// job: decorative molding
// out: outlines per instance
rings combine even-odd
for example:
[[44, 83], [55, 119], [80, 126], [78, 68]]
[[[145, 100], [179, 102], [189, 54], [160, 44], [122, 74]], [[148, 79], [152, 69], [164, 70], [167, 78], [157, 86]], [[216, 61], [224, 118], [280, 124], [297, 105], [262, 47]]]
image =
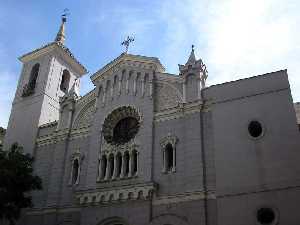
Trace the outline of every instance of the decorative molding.
[[108, 154], [116, 152], [123, 152], [128, 151], [129, 153], [133, 151], [133, 150], [137, 150], [137, 149], [139, 146], [134, 139], [122, 145], [113, 145], [105, 141], [102, 146], [101, 154]]
[[183, 102], [183, 97], [180, 91], [172, 84], [162, 81], [155, 83], [156, 87], [155, 98], [155, 111], [162, 111], [162, 110], [171, 108], [175, 107], [179, 104]]
[[[83, 160], [85, 155], [82, 153], [81, 152], [79, 148], [77, 148], [72, 154], [70, 158], [72, 169], [71, 167], [71, 171], [69, 181], [69, 185], [78, 185], [80, 180], [81, 166]], [[75, 182], [73, 183], [74, 164], [75, 160], [79, 161], [78, 162], [77, 175]]]
[[149, 184], [145, 184], [126, 186], [121, 186], [117, 188], [112, 187], [108, 189], [104, 190], [97, 190], [93, 192], [77, 193], [76, 196], [79, 201], [80, 206], [81, 205], [94, 204], [104, 204], [117, 202], [121, 202], [133, 200], [146, 200], [151, 199], [156, 189], [156, 185], [153, 183], [147, 183]]
[[161, 205], [178, 203], [191, 201], [207, 199], [216, 199], [215, 193], [213, 192], [208, 193], [206, 194], [202, 191], [197, 191], [193, 192], [189, 192], [173, 195], [164, 196], [158, 197], [154, 197], [153, 200], [153, 205]]
[[124, 53], [103, 67], [94, 74], [91, 77], [91, 79], [94, 84], [98, 81], [103, 79], [106, 77], [110, 76], [124, 66], [127, 67], [137, 67], [141, 69], [155, 70], [159, 72], [164, 72], [165, 69], [157, 57], [149, 57], [137, 55], [125, 54]]
[[[168, 133], [168, 135], [160, 140], [161, 149], [162, 153], [162, 172], [165, 173], [176, 172], [176, 143], [178, 142], [178, 138], [170, 133]], [[167, 153], [166, 152], [166, 148], [168, 144], [171, 144], [172, 148], [172, 155], [170, 155]], [[168, 160], [170, 159], [167, 157], [171, 157], [172, 159], [172, 166], [171, 168], [167, 168]]]
[[174, 149], [176, 146], [176, 142], [177, 144], [178, 138], [174, 135], [173, 135], [170, 133], [168, 133], [168, 135], [160, 140], [160, 144], [162, 149], [166, 149], [165, 148], [167, 144], [171, 144]]
[[89, 126], [93, 120], [94, 116], [96, 110], [95, 105], [96, 100], [94, 99], [93, 99], [85, 105], [84, 105], [77, 114], [74, 120], [72, 128], [74, 129], [78, 128], [85, 127]]
[[[187, 115], [189, 115], [195, 113], [199, 113], [201, 110], [203, 102], [200, 100], [198, 100], [193, 102], [187, 103], [182, 103], [178, 104], [178, 106], [168, 109], [163, 110], [155, 113], [154, 117], [154, 121], [157, 122], [162, 122], [168, 120], [177, 119], [185, 117]], [[211, 110], [211, 105], [209, 104], [205, 104], [203, 109], [202, 112], [207, 112]]]
[[138, 126], [140, 126], [142, 122], [142, 115], [140, 111], [140, 110], [133, 106], [127, 105], [125, 105], [112, 110], [104, 119], [104, 121], [102, 124], [102, 128], [103, 136], [106, 142], [110, 142], [108, 140], [112, 139], [113, 134], [113, 130], [117, 123], [122, 119], [130, 116], [131, 117], [136, 118], [138, 121]]

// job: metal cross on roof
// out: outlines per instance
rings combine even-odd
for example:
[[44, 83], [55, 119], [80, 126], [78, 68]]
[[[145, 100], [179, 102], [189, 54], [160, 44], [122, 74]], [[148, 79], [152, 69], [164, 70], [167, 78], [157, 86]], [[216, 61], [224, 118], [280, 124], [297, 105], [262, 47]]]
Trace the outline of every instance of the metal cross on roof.
[[63, 14], [61, 15], [63, 22], [66, 22], [67, 16], [70, 15], [69, 10], [70, 9], [66, 8], [63, 10]]
[[129, 36], [127, 36], [127, 39], [122, 42], [122, 43], [120, 44], [125, 46], [125, 53], [129, 52], [128, 51], [128, 50], [130, 43], [134, 41], [134, 38]]

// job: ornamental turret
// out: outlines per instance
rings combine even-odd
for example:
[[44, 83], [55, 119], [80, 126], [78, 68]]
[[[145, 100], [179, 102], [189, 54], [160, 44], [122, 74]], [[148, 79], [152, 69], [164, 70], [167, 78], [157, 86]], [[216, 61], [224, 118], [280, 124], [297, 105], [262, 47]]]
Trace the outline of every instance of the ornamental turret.
[[192, 89], [196, 88], [199, 91], [195, 92], [198, 93], [197, 99], [201, 99], [201, 89], [205, 88], [205, 84], [207, 77], [207, 70], [206, 66], [203, 62], [202, 59], [197, 60], [195, 56], [194, 47], [194, 45], [192, 45], [192, 49], [189, 57], [185, 65], [180, 65], [179, 63], [179, 75], [182, 76], [184, 81], [183, 84], [184, 102], [187, 102], [196, 100], [196, 96], [191, 96], [193, 91]]

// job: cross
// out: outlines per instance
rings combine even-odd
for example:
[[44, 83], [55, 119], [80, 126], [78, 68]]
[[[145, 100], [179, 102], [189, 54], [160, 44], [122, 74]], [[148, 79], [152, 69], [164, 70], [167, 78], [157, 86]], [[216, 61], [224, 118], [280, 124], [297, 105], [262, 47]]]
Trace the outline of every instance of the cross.
[[192, 45], [192, 51], [194, 51], [194, 47], [196, 46]]
[[120, 44], [125, 46], [125, 53], [129, 52], [128, 51], [128, 50], [130, 43], [134, 41], [134, 38], [132, 37], [127, 36], [127, 39], [122, 42], [122, 43]]
[[67, 16], [70, 15], [69, 10], [70, 9], [66, 8], [63, 10], [63, 14], [61, 15], [63, 22], [66, 22]]

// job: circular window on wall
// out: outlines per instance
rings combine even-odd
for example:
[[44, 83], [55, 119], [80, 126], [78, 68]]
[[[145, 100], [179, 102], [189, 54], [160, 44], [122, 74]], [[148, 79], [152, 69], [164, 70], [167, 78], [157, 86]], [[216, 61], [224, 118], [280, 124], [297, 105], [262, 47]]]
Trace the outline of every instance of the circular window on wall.
[[258, 224], [265, 225], [272, 225], [276, 223], [276, 215], [275, 211], [271, 208], [264, 207], [257, 210], [256, 218], [258, 223]]
[[251, 137], [256, 138], [258, 138], [262, 136], [263, 134], [263, 128], [262, 124], [258, 121], [256, 120], [251, 121], [248, 125], [248, 131]]
[[127, 117], [125, 118], [120, 120], [116, 125], [113, 130], [113, 143], [119, 144], [123, 144], [128, 142], [133, 138], [134, 138], [138, 131], [139, 125], [139, 123], [137, 119], [132, 117]]
[[140, 125], [141, 118], [139, 114], [135, 108], [129, 106], [125, 106], [117, 109], [110, 113], [105, 120], [103, 126], [103, 132], [104, 138], [106, 142], [114, 145], [122, 145], [128, 142], [134, 138], [138, 132]]

